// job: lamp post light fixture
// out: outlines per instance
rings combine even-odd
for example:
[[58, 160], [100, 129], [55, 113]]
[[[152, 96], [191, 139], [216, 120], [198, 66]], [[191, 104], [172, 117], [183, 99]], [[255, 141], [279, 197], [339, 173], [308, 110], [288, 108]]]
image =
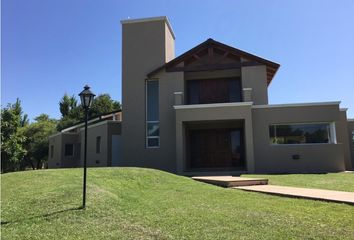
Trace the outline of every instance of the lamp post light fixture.
[[86, 205], [86, 185], [87, 165], [87, 134], [88, 116], [88, 112], [95, 96], [90, 90], [90, 87], [87, 85], [85, 85], [84, 89], [79, 95], [81, 100], [81, 104], [84, 109], [85, 113], [85, 129], [84, 148], [84, 168], [83, 187], [83, 201], [82, 208], [85, 209]]

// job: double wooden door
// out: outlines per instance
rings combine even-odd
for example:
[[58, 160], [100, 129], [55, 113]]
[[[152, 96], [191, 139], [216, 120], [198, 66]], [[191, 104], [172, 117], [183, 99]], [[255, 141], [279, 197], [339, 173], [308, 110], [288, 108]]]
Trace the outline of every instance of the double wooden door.
[[197, 129], [195, 130], [189, 130], [189, 169], [205, 169], [207, 170], [220, 169], [230, 170], [233, 169], [240, 169], [244, 168], [244, 149], [242, 129]]

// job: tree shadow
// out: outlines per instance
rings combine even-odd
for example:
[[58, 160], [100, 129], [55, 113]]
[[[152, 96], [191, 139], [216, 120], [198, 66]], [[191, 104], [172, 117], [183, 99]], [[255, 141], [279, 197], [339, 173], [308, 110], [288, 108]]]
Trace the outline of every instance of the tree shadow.
[[10, 224], [22, 222], [24, 221], [33, 219], [38, 218], [45, 218], [49, 217], [66, 212], [73, 211], [81, 210], [85, 209], [81, 206], [79, 207], [77, 207], [65, 209], [52, 212], [44, 214], [21, 219], [12, 221], [5, 221], [1, 220], [1, 226]]

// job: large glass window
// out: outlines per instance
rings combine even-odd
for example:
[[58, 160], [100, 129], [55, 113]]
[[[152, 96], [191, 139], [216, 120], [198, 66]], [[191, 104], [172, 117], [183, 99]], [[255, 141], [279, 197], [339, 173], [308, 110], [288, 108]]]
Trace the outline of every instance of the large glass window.
[[301, 124], [278, 124], [269, 126], [270, 140], [270, 144], [297, 144], [320, 143], [335, 143], [334, 137], [335, 139], [334, 127], [331, 127], [331, 123], [305, 123]]
[[149, 148], [159, 147], [160, 143], [159, 124], [159, 89], [158, 80], [147, 80], [146, 85], [146, 146]]
[[225, 79], [216, 79], [194, 80], [187, 80], [187, 100], [188, 104], [200, 104], [217, 103], [240, 102], [242, 101], [241, 87], [240, 78], [227, 78]]

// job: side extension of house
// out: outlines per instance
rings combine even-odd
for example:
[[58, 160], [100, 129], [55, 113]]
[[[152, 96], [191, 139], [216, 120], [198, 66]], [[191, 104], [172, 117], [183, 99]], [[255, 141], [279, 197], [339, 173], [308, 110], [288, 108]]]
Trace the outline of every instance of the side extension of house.
[[[106, 114], [94, 118], [89, 121], [88, 131], [87, 152], [87, 166], [92, 167], [98, 167], [117, 166], [121, 158], [121, 121], [122, 115], [120, 111]], [[84, 123], [81, 123], [65, 129], [60, 132], [49, 137], [49, 145], [48, 168], [66, 168], [79, 167], [83, 166], [84, 146]]]

